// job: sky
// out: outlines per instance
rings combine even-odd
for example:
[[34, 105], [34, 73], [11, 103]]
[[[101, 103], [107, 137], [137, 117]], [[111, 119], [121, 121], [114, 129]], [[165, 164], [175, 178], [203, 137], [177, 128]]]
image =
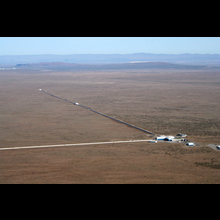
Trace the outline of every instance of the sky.
[[143, 53], [168, 54], [182, 54], [186, 53], [193, 54], [199, 53], [200, 54], [220, 54], [220, 37], [0, 37], [0, 55], [29, 55], [52, 54], [58, 55], [81, 54], [120, 54]]

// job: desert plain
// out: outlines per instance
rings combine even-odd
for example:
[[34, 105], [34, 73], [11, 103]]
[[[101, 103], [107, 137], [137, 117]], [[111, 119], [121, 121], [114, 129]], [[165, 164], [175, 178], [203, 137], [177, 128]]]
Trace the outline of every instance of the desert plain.
[[197, 143], [197, 146], [188, 147], [180, 143], [167, 142], [163, 143], [126, 143], [103, 145], [73, 146], [52, 148], [9, 150], [0, 151], [0, 183], [124, 183], [220, 183], [220, 151], [208, 147], [209, 144], [220, 144], [220, 70], [215, 68], [205, 69], [133, 69], [81, 70], [16, 69], [0, 70], [0, 148], [30, 146], [61, 144], [84, 143], [112, 141], [150, 139], [155, 137], [87, 110], [80, 107], [53, 97], [39, 91], [41, 89], [63, 98], [88, 106], [93, 109], [142, 128], [157, 134], [172, 135], [179, 133], [187, 134], [188, 139]]

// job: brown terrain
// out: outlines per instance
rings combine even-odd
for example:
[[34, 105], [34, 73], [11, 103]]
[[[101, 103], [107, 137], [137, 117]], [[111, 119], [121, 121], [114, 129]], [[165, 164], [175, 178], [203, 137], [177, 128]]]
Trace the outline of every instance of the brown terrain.
[[207, 147], [208, 144], [220, 144], [220, 69], [155, 69], [87, 70], [73, 70], [59, 71], [44, 69], [39, 70], [31, 69], [0, 70], [0, 148], [43, 145], [81, 143], [123, 140], [150, 139], [150, 135], [87, 110], [50, 96], [38, 90], [39, 88], [58, 96], [88, 106], [93, 109], [158, 134], [173, 135], [180, 133], [186, 133], [189, 140], [196, 142], [198, 146], [188, 147], [180, 143], [127, 143], [103, 145], [96, 145], [33, 149], [9, 150], [0, 151], [0, 183], [220, 183], [220, 152]]

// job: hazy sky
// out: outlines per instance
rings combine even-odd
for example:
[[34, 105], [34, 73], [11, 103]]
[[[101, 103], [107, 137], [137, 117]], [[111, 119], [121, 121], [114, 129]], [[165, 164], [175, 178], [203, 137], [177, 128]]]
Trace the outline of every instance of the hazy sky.
[[188, 53], [193, 54], [197, 53], [206, 54], [206, 53], [213, 54], [220, 54], [220, 37], [151, 37], [0, 37], [0, 55], [26, 55], [49, 54], [65, 55], [72, 54], [112, 54], [141, 53], [152, 53], [175, 54]]

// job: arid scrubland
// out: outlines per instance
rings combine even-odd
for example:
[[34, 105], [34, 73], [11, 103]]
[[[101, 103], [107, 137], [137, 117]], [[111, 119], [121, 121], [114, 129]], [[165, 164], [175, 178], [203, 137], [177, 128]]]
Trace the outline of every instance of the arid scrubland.
[[174, 135], [178, 133], [186, 133], [189, 139], [198, 143], [200, 147], [189, 147], [176, 143], [140, 143], [96, 146], [70, 147], [52, 149], [12, 150], [0, 152], [0, 183], [220, 183], [219, 152], [205, 146], [211, 143], [220, 143], [220, 73], [218, 69], [203, 70], [195, 69], [191, 70], [173, 69], [149, 69], [81, 71], [62, 71], [17, 69], [0, 71], [0, 147], [6, 147], [93, 142], [117, 140], [145, 139], [150, 138], [145, 133], [124, 125], [43, 93], [38, 90], [40, 88], [66, 99], [91, 107], [96, 110], [124, 121], [158, 134]]

